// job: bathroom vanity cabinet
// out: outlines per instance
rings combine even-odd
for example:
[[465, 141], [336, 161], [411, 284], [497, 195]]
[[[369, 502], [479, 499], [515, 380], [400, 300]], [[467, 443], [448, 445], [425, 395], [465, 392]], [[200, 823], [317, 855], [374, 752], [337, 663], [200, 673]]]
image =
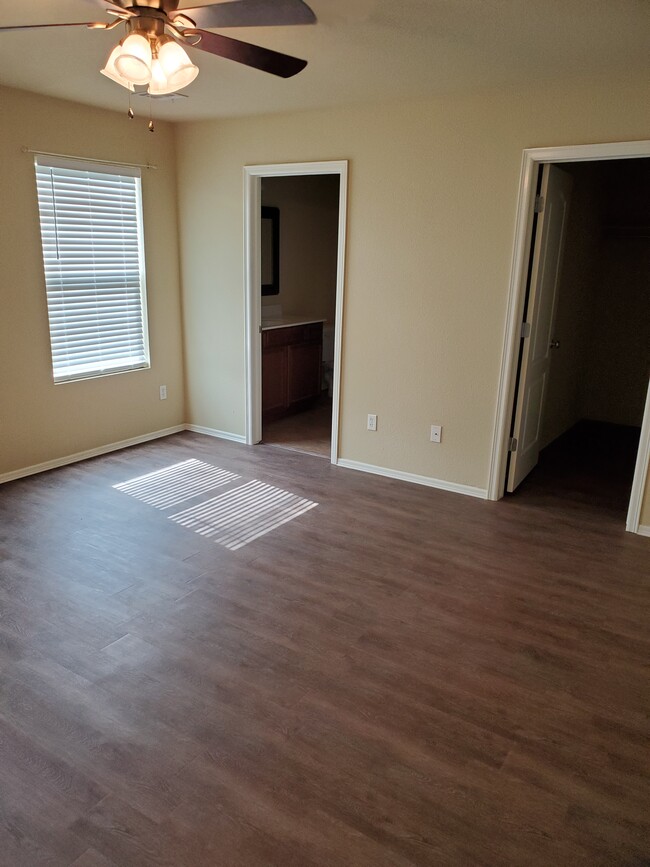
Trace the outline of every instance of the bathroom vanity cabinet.
[[270, 323], [262, 326], [262, 410], [263, 420], [276, 419], [298, 410], [320, 395], [321, 385], [322, 341], [323, 321], [303, 321], [288, 324], [279, 320], [280, 324]]

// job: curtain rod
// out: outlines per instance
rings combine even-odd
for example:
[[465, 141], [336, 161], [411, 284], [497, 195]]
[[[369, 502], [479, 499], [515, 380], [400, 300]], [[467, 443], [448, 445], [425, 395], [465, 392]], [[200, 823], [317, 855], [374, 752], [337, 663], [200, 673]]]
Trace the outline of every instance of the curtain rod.
[[78, 160], [119, 167], [139, 168], [150, 169], [157, 169], [156, 165], [123, 162], [76, 156], [66, 154], [46, 152], [40, 151], [23, 146], [21, 149], [23, 153], [59, 158]]

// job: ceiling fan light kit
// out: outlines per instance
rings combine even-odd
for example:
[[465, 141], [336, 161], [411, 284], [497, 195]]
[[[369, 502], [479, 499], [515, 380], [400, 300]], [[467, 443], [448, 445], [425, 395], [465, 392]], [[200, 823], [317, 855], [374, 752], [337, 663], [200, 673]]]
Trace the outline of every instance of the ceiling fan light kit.
[[2, 26], [0, 32], [38, 29], [52, 27], [86, 27], [93, 30], [111, 30], [124, 21], [128, 34], [112, 49], [101, 73], [132, 93], [146, 88], [146, 94], [156, 97], [176, 93], [196, 80], [199, 70], [182, 46], [186, 45], [283, 78], [292, 77], [306, 67], [306, 61], [276, 51], [199, 28], [197, 24], [216, 29], [231, 27], [304, 25], [316, 23], [316, 16], [304, 0], [230, 0], [178, 10], [180, 0], [140, 0], [134, 3], [129, 0], [95, 0], [115, 21], [96, 22]]
[[193, 64], [184, 48], [164, 33], [150, 32], [139, 28], [134, 30], [111, 51], [102, 74], [124, 87], [132, 91], [138, 86], [148, 86], [147, 92], [152, 95], [163, 95], [173, 93], [187, 86], [198, 76], [199, 68]]

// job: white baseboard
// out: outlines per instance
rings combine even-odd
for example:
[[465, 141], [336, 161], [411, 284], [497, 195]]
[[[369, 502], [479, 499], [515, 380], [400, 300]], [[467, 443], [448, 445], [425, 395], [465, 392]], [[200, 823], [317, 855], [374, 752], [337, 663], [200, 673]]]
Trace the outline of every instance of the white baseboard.
[[31, 466], [0, 475], [0, 484], [84, 460], [174, 434], [185, 430], [186, 426], [182, 424], [176, 426], [116, 442]]
[[486, 489], [479, 488], [450, 482], [416, 474], [367, 464], [353, 460], [339, 459], [336, 466], [350, 469], [431, 487], [442, 490], [482, 499], [487, 499], [488, 493]]
[[648, 537], [650, 537], [650, 525], [639, 525], [637, 530], [637, 534]]
[[246, 436], [209, 428], [197, 425], [187, 424], [183, 429], [193, 432], [226, 440], [246, 444]]

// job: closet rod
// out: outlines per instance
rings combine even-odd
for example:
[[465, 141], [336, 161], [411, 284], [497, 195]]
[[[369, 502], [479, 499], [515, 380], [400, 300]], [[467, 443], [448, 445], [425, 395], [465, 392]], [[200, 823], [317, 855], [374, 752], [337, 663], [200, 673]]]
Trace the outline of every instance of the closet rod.
[[23, 153], [59, 158], [78, 160], [119, 167], [139, 168], [150, 169], [156, 169], [157, 165], [124, 162], [83, 157], [66, 154], [47, 152], [33, 149], [23, 146], [21, 149]]

